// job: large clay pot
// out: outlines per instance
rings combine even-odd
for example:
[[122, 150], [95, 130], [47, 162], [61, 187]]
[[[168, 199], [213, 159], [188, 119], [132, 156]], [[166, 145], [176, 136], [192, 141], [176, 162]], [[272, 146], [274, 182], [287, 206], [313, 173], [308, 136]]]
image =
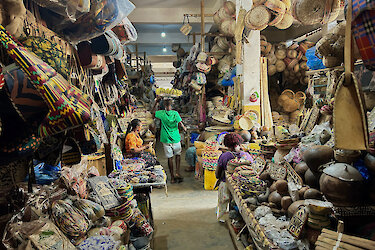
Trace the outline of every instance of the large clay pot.
[[299, 163], [295, 166], [295, 170], [300, 177], [304, 179], [306, 171], [308, 170], [308, 167], [306, 163], [305, 162], [301, 162]]
[[364, 181], [362, 176], [358, 170], [348, 164], [342, 163], [337, 163], [331, 165], [322, 171], [323, 173], [320, 178], [320, 189], [326, 197], [328, 201], [332, 202], [335, 206], [354, 206], [359, 204], [363, 201], [364, 193]]
[[305, 151], [303, 155], [303, 158], [307, 165], [311, 170], [311, 171], [316, 173], [321, 165], [325, 164], [331, 161], [334, 157], [334, 153], [333, 149], [327, 146], [325, 146], [318, 145], [310, 148]]
[[305, 173], [304, 180], [305, 178], [305, 183], [309, 186], [313, 188], [318, 188], [319, 183], [318, 182], [319, 180], [315, 175], [309, 168]]

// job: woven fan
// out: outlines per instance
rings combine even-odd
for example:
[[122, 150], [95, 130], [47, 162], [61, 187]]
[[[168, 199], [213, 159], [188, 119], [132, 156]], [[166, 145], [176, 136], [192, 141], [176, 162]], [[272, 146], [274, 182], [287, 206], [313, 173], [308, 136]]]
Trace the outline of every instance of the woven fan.
[[270, 177], [274, 180], [282, 180], [286, 178], [287, 172], [286, 168], [282, 165], [275, 163], [269, 162], [267, 166], [267, 170], [266, 170], [270, 175]]

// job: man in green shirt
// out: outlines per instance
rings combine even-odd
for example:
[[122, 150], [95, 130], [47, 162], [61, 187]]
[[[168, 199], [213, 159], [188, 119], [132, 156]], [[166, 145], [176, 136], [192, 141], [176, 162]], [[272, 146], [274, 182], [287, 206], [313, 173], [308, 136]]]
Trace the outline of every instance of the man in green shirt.
[[[172, 99], [167, 99], [163, 100], [165, 110], [160, 110], [155, 112], [157, 104], [160, 102], [161, 98], [159, 96], [156, 100], [152, 111], [154, 118], [157, 118], [161, 120], [161, 128], [160, 141], [162, 142], [165, 154], [168, 159], [168, 165], [171, 175], [171, 183], [175, 183], [177, 181], [181, 182], [184, 180], [180, 174], [180, 157], [182, 149], [180, 144], [181, 139], [179, 131], [179, 125], [186, 132], [186, 128], [182, 122], [182, 119], [177, 111], [172, 110]], [[176, 174], [174, 175], [173, 157], [175, 157], [176, 169]]]

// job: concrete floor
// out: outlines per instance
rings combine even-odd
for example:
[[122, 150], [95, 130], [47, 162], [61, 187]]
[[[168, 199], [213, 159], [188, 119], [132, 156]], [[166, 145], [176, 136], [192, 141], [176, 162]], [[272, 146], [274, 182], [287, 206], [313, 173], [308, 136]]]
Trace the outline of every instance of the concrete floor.
[[[186, 164], [184, 151], [181, 157], [181, 173], [184, 178], [184, 182], [177, 184], [170, 184], [168, 180], [168, 197], [165, 193], [165, 189], [154, 189], [151, 195], [151, 199], [155, 224], [154, 245], [154, 250], [184, 250], [191, 249], [198, 250], [202, 249], [207, 250], [230, 250], [234, 249], [229, 233], [224, 224], [217, 222], [215, 213], [217, 202], [217, 191], [205, 191], [203, 187], [203, 183], [194, 179], [194, 173], [185, 173]], [[163, 149], [159, 144], [156, 150], [159, 160], [169, 176], [167, 161], [164, 155]]]

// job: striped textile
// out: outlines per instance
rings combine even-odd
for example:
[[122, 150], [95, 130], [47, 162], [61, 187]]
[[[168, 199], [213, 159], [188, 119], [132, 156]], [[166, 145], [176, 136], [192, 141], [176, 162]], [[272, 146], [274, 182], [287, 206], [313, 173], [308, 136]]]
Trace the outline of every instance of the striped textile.
[[26, 50], [23, 46], [16, 42], [14, 38], [8, 33], [2, 25], [0, 25], [0, 44], [6, 49], [8, 54], [18, 64], [28, 77], [31, 82], [40, 93], [47, 105], [49, 110], [47, 115], [39, 126], [39, 136], [44, 137], [55, 134], [79, 125], [84, 124], [90, 121], [90, 109], [91, 101], [89, 97], [81, 92], [79, 89], [71, 85], [59, 74], [51, 67], [34, 54]]
[[352, 29], [355, 40], [362, 58], [364, 65], [370, 70], [375, 70], [375, 0], [354, 0], [352, 14], [353, 14]]

